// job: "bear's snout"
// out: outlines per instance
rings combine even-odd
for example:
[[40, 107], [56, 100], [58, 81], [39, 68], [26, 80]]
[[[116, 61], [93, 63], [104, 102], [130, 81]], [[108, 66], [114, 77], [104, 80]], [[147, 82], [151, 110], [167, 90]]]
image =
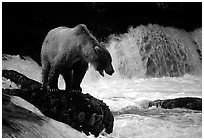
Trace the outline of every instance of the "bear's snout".
[[107, 74], [112, 75], [114, 72], [114, 70], [113, 70], [109, 72], [106, 72]]
[[112, 75], [114, 72], [114, 70], [112, 66], [108, 69], [105, 69], [105, 71], [108, 75]]

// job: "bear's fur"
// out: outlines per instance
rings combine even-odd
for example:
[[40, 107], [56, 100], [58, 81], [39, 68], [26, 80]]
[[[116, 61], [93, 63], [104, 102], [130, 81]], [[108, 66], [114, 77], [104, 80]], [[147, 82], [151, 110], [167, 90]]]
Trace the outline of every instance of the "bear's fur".
[[73, 28], [60, 27], [53, 29], [49, 31], [43, 43], [41, 51], [42, 75], [42, 80], [43, 86], [52, 89], [57, 89], [59, 73], [63, 76], [66, 86], [66, 90], [81, 90], [80, 85], [85, 74], [88, 68], [88, 62], [104, 77], [103, 70], [108, 74], [111, 75], [115, 72], [114, 71], [111, 63], [112, 61], [110, 54], [107, 49], [98, 42], [89, 31], [85, 25], [80, 24]]

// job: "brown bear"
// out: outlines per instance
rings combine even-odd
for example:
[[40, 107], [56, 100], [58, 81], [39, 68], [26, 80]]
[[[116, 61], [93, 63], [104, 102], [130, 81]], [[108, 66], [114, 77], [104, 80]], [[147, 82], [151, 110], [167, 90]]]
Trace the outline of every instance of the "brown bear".
[[104, 76], [103, 70], [104, 71], [111, 76], [114, 72], [112, 64], [112, 59], [109, 52], [103, 45], [99, 43], [93, 35], [92, 35], [84, 24], [80, 24], [73, 28], [60, 27], [53, 29], [49, 31], [43, 43], [41, 51], [42, 75], [42, 82], [44, 87], [51, 89], [58, 89], [58, 78], [60, 73], [63, 77], [65, 82], [66, 87], [64, 88], [67, 90], [81, 90], [80, 85], [85, 74], [88, 68], [88, 63], [90, 63], [95, 69], [97, 71], [103, 76]]

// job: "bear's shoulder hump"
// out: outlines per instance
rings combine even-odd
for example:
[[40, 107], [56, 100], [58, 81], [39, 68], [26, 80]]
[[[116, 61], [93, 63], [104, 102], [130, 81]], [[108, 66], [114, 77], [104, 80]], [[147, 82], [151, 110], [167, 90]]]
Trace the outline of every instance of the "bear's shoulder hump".
[[85, 24], [81, 24], [77, 25], [74, 29], [76, 33], [76, 35], [87, 34], [85, 35], [90, 35], [90, 33]]

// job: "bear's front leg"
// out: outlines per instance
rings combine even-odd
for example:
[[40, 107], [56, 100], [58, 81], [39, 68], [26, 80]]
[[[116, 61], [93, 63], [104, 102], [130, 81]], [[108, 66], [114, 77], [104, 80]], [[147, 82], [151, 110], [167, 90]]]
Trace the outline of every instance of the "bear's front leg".
[[71, 80], [72, 82], [73, 71], [68, 70], [64, 70], [61, 74], [62, 75], [65, 82], [65, 90], [70, 91], [72, 86], [71, 83], [72, 85]]
[[82, 92], [82, 88], [80, 86], [81, 83], [83, 78], [84, 78], [86, 72], [88, 68], [88, 64], [84, 64], [86, 65], [82, 65], [74, 68], [73, 71], [72, 87], [72, 90], [75, 90], [79, 92]]

